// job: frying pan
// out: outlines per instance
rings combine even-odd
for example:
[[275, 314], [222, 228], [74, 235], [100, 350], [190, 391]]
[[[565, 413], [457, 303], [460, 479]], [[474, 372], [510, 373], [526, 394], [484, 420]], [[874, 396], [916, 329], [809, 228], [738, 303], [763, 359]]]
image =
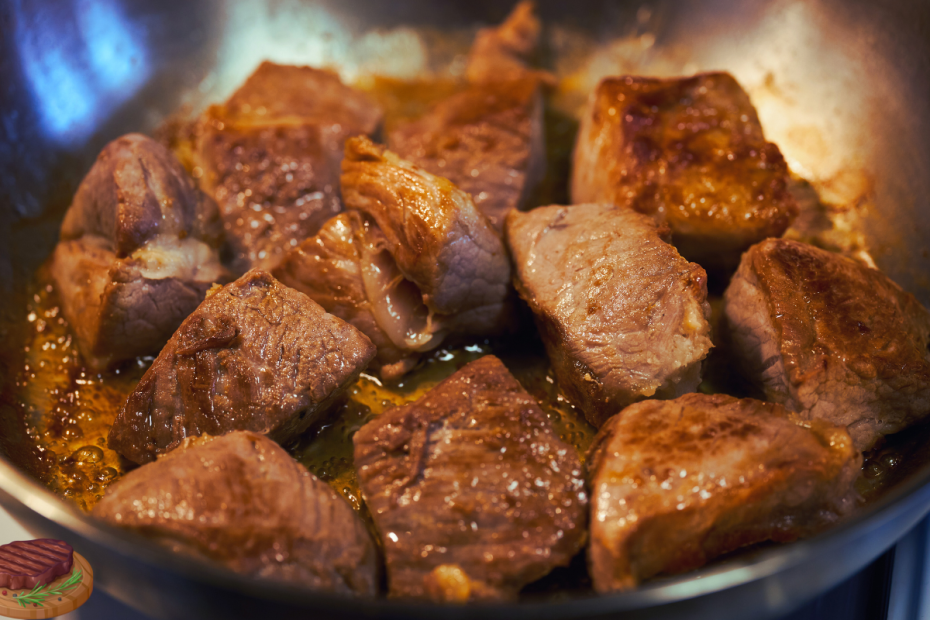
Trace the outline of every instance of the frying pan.
[[[490, 0], [458, 2], [339, 0], [301, 3], [297, 1], [11, 0], [0, 11], [0, 353], [22, 346], [23, 293], [31, 275], [53, 248], [64, 208], [103, 144], [126, 131], [150, 131], [178, 109], [196, 110], [208, 102], [222, 100], [263, 59], [338, 67], [349, 81], [375, 72], [401, 78], [455, 71], [457, 57], [478, 25], [501, 21], [510, 5]], [[667, 75], [717, 68], [732, 71], [752, 95], [768, 137], [780, 145], [794, 171], [811, 180], [824, 198], [840, 206], [879, 267], [927, 305], [930, 300], [930, 258], [924, 247], [930, 228], [930, 3], [902, 0], [883, 2], [690, 0], [646, 3], [540, 1], [540, 13], [547, 24], [548, 62], [580, 94], [606, 73], [639, 72]], [[515, 603], [442, 608], [389, 600], [353, 600], [242, 577], [208, 564], [175, 556], [146, 539], [99, 524], [35, 482], [23, 450], [23, 426], [14, 402], [0, 398], [0, 503], [36, 535], [66, 539], [94, 565], [98, 586], [131, 606], [161, 618], [226, 618], [311, 613], [316, 617], [495, 618], [631, 617], [769, 617], [787, 612], [849, 577], [887, 550], [930, 510], [930, 459], [915, 455], [908, 473], [884, 495], [835, 528], [809, 540], [742, 553], [690, 574], [652, 581], [635, 591], [607, 596], [565, 594]], [[0, 384], [7, 387], [15, 369], [0, 363]], [[571, 109], [581, 101], [567, 92], [561, 104]]]

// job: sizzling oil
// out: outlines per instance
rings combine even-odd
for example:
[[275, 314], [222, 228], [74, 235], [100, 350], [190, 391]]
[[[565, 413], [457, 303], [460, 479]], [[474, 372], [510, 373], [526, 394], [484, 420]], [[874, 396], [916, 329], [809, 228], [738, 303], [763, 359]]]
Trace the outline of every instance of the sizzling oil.
[[34, 441], [44, 463], [42, 481], [53, 491], [72, 500], [83, 509], [90, 509], [114, 481], [126, 470], [127, 462], [106, 446], [106, 437], [119, 407], [141, 377], [150, 361], [139, 359], [107, 374], [92, 372], [82, 365], [68, 325], [61, 313], [59, 302], [46, 269], [38, 273], [28, 304], [24, 329], [26, 343], [22, 351], [22, 368], [14, 382], [16, 400], [22, 408], [27, 435]]

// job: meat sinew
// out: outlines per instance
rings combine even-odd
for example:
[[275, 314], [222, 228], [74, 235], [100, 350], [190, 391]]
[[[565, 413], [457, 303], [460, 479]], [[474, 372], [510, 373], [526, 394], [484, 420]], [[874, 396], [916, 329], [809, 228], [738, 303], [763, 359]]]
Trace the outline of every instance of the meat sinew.
[[503, 242], [476, 208], [469, 196], [444, 178], [432, 175], [363, 137], [347, 140], [342, 179], [342, 187], [347, 208], [358, 210], [369, 216], [383, 234], [387, 248], [401, 273], [420, 290], [423, 302], [434, 316], [432, 323], [472, 335], [486, 335], [498, 332], [508, 321], [511, 309], [510, 262]]
[[672, 230], [674, 243], [684, 256], [705, 266], [735, 267], [743, 250], [764, 238], [781, 236], [798, 212], [797, 204], [787, 189], [788, 168], [777, 146], [765, 141], [756, 112], [745, 92], [728, 73], [709, 73], [687, 78], [661, 79], [628, 76], [603, 79], [592, 96], [576, 142], [571, 189], [573, 203], [610, 202], [654, 216], [658, 222], [667, 222]]
[[213, 106], [204, 117], [199, 130], [195, 160], [201, 174], [201, 186], [219, 202], [235, 269], [240, 273], [252, 267], [271, 269], [279, 263], [285, 252], [318, 231], [322, 224], [342, 210], [339, 194], [339, 176], [344, 142], [349, 136], [376, 133], [381, 121], [381, 111], [367, 96], [344, 85], [335, 74], [307, 67], [283, 66], [265, 61], [224, 106]]
[[382, 378], [397, 378], [412, 368], [422, 352], [438, 347], [449, 333], [485, 336], [501, 333], [511, 324], [514, 297], [510, 285], [510, 263], [502, 242], [468, 196], [444, 178], [433, 176], [363, 137], [348, 139], [343, 167], [342, 185], [347, 212], [329, 221], [315, 237], [306, 240], [288, 254], [275, 273], [287, 284], [304, 292], [325, 308], [361, 329], [378, 346], [378, 364]]
[[110, 524], [136, 531], [176, 551], [185, 552], [216, 561], [237, 572], [302, 585], [319, 590], [370, 595], [377, 593], [377, 557], [375, 547], [364, 524], [345, 500], [289, 456], [287, 452], [266, 437], [247, 431], [237, 431], [218, 438], [207, 436], [187, 439], [180, 448], [154, 462], [125, 474], [96, 505], [92, 513]]
[[747, 373], [761, 385], [767, 398], [800, 413], [804, 419], [822, 419], [847, 428], [858, 450], [868, 450], [884, 435], [897, 432], [925, 417], [930, 410], [930, 313], [916, 300], [880, 272], [842, 256], [795, 241], [772, 238], [747, 250], [723, 300], [733, 343]]
[[63, 312], [75, 333], [79, 349], [87, 365], [97, 370], [139, 355], [156, 353], [190, 312], [203, 300], [206, 290], [215, 282], [229, 279], [220, 263], [218, 249], [222, 240], [222, 227], [215, 203], [199, 192], [180, 164], [164, 147], [144, 136], [131, 133], [108, 144], [82, 182], [62, 223], [60, 239], [52, 258], [51, 271], [61, 297]]
[[559, 384], [569, 398], [595, 427], [634, 401], [649, 397], [673, 398], [696, 389], [700, 381], [701, 363], [711, 348], [705, 270], [685, 260], [665, 240], [667, 228], [657, 228], [648, 216], [609, 205], [590, 204], [569, 207], [548, 206], [527, 213], [511, 212], [507, 222], [507, 237], [515, 265], [514, 283], [536, 316], [537, 324]]
[[522, 586], [569, 562], [584, 544], [587, 501], [579, 459], [573, 447], [560, 440], [548, 418], [495, 356], [486, 356], [463, 367], [416, 402], [388, 410], [355, 434], [355, 464], [364, 497], [383, 541], [390, 596], [452, 601], [514, 599]]
[[231, 284], [209, 293], [205, 301], [186, 319], [150, 367], [119, 412], [109, 434], [109, 446], [135, 463], [146, 463], [178, 446], [187, 437], [204, 434], [221, 435], [234, 430], [249, 430], [268, 435], [271, 439], [285, 444], [317, 421], [356, 379], [376, 353], [374, 347], [365, 335], [340, 319], [329, 314], [305, 295], [282, 285], [266, 272], [252, 270]]
[[357, 211], [347, 211], [333, 218], [323, 226], [317, 235], [304, 241], [287, 255], [274, 274], [282, 283], [305, 293], [329, 312], [351, 324], [369, 337], [378, 350], [375, 365], [384, 379], [398, 378], [413, 368], [421, 351], [436, 346], [446, 333], [429, 323], [430, 314], [416, 285], [403, 277], [390, 253], [384, 235], [373, 223]]
[[792, 418], [781, 405], [721, 395], [690, 394], [671, 401], [646, 401], [630, 406], [604, 424], [593, 442], [588, 458], [591, 499], [589, 570], [597, 592], [630, 589], [652, 575], [693, 570], [719, 555], [747, 545], [768, 540], [789, 541], [816, 532], [846, 514], [857, 502], [853, 484], [862, 462], [846, 431], [818, 420], [809, 425]]

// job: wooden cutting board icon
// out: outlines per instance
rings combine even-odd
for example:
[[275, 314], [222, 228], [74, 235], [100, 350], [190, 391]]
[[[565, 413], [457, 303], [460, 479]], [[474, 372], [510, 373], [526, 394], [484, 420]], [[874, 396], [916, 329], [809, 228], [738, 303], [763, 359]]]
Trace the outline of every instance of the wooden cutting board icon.
[[9, 588], [0, 588], [0, 616], [13, 618], [28, 619], [52, 618], [72, 611], [87, 601], [93, 589], [93, 571], [86, 559], [74, 551], [71, 571], [40, 587], [13, 590]]

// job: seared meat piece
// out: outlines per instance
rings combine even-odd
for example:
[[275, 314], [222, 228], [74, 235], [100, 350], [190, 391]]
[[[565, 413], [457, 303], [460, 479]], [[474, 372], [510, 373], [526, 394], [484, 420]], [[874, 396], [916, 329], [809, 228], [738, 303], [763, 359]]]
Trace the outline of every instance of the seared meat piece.
[[205, 122], [205, 128], [199, 140], [196, 163], [204, 172], [200, 185], [220, 203], [232, 260], [232, 266], [238, 274], [252, 267], [270, 269], [277, 265], [286, 251], [318, 230], [322, 223], [342, 210], [338, 189], [338, 177], [342, 140], [325, 134], [325, 130], [314, 124], [274, 125], [241, 125], [225, 120], [215, 109]]
[[541, 23], [535, 12], [535, 3], [529, 0], [524, 0], [517, 4], [505, 21], [498, 27], [484, 28], [479, 31], [471, 48], [466, 69], [466, 76], [469, 81], [475, 83], [506, 80], [523, 77], [528, 73], [528, 69], [538, 53], [541, 31]]
[[303, 294], [283, 286], [264, 271], [252, 270], [231, 284], [208, 294], [206, 300], [186, 319], [144, 375], [120, 411], [109, 433], [109, 447], [136, 463], [146, 463], [178, 446], [184, 438], [203, 434], [220, 435], [236, 430], [252, 430], [284, 444], [304, 431], [327, 410], [357, 378], [375, 354], [374, 345], [354, 327], [329, 314]]
[[293, 583], [320, 590], [368, 595], [377, 593], [377, 554], [365, 525], [348, 504], [271, 440], [252, 432], [238, 431], [219, 437], [187, 438], [180, 448], [154, 462], [130, 472], [110, 488], [93, 510], [93, 515], [111, 524], [141, 533], [176, 551], [209, 558], [239, 573]]
[[224, 105], [229, 114], [236, 118], [256, 123], [267, 122], [288, 122], [313, 120], [327, 126], [323, 128], [337, 133], [341, 130], [333, 125], [338, 124], [352, 136], [354, 132], [369, 134], [376, 132], [381, 122], [383, 113], [367, 95], [343, 84], [338, 75], [330, 71], [303, 66], [280, 65], [265, 60]]
[[699, 567], [715, 557], [746, 545], [769, 540], [781, 542], [812, 534], [846, 514], [857, 502], [853, 484], [862, 462], [846, 430], [818, 421], [808, 426], [790, 417], [781, 405], [721, 395], [690, 394], [672, 401], [646, 401], [632, 405], [605, 423], [593, 442], [588, 459], [591, 496], [589, 571], [597, 592], [629, 589], [655, 574], [681, 572]]
[[560, 387], [595, 427], [624, 407], [645, 397], [673, 398], [696, 389], [700, 381], [701, 361], [711, 349], [705, 270], [685, 260], [666, 241], [668, 229], [658, 229], [648, 217], [630, 210], [595, 204], [568, 207], [548, 206], [527, 213], [511, 212], [507, 222], [507, 237], [515, 265], [514, 285], [532, 309]]
[[475, 204], [500, 233], [509, 210], [524, 208], [532, 190], [541, 181], [545, 171], [545, 150], [542, 120], [542, 97], [538, 79], [530, 77], [520, 80], [476, 85], [441, 102], [426, 116], [402, 126], [390, 135], [390, 147], [400, 155], [432, 173], [446, 177], [459, 188], [471, 194]]
[[747, 251], [725, 295], [724, 308], [735, 350], [740, 355], [748, 374], [760, 384], [768, 398], [800, 413], [803, 419], [821, 419], [847, 428], [858, 450], [869, 450], [883, 435], [900, 431], [925, 417], [930, 411], [930, 314], [919, 302], [878, 271], [850, 259], [798, 242], [774, 238], [761, 243]]
[[356, 432], [354, 459], [364, 497], [383, 541], [390, 596], [443, 600], [514, 599], [522, 586], [567, 563], [584, 544], [586, 498], [579, 459], [573, 447], [560, 440], [546, 415], [495, 356], [486, 356], [463, 367], [416, 402], [389, 410]]
[[215, 203], [200, 193], [179, 163], [165, 148], [143, 135], [130, 134], [108, 143], [79, 187], [62, 224], [60, 239], [52, 258], [51, 271], [62, 299], [62, 310], [75, 333], [79, 349], [87, 365], [100, 370], [119, 361], [157, 352], [189, 313], [196, 308], [213, 282], [225, 282], [229, 276], [220, 263], [218, 249], [222, 240], [222, 228]]
[[728, 73], [707, 73], [688, 78], [660, 79], [627, 76], [604, 79], [593, 94], [576, 143], [571, 191], [573, 203], [610, 202], [635, 209], [671, 226], [674, 243], [684, 256], [705, 266], [735, 266], [743, 249], [767, 237], [778, 237], [787, 229], [799, 210], [787, 188], [788, 168], [777, 146], [765, 141], [759, 120], [747, 94]]
[[305, 67], [282, 66], [264, 62], [224, 106], [215, 106], [205, 115], [199, 131], [194, 161], [202, 173], [201, 186], [219, 202], [233, 258], [233, 266], [239, 274], [252, 267], [271, 269], [279, 263], [285, 252], [318, 231], [322, 224], [342, 210], [339, 195], [339, 176], [344, 142], [348, 136], [376, 133], [380, 124], [381, 112], [367, 96], [346, 86], [332, 73]]
[[445, 179], [431, 175], [362, 137], [347, 140], [342, 181], [345, 202], [350, 211], [330, 220], [315, 237], [306, 240], [288, 254], [275, 273], [285, 283], [304, 292], [330, 312], [346, 320], [368, 335], [378, 348], [378, 364], [383, 378], [394, 379], [412, 369], [421, 353], [437, 347], [450, 332], [482, 336], [501, 332], [511, 321], [513, 296], [509, 286], [510, 264], [502, 243], [467, 195]]
[[375, 222], [385, 238], [387, 247], [401, 273], [419, 288], [424, 302], [431, 314], [426, 323], [473, 335], [486, 335], [498, 332], [510, 317], [510, 262], [502, 241], [475, 207], [469, 196], [444, 178], [432, 175], [361, 136], [347, 141], [341, 181], [346, 207], [364, 212]]
[[429, 311], [423, 303], [419, 289], [402, 275], [388, 249], [387, 243], [382, 232], [359, 212], [349, 211], [336, 216], [324, 225], [316, 236], [304, 241], [294, 250], [288, 253], [274, 274], [282, 283], [306, 294], [329, 312], [351, 324], [369, 337], [377, 349], [376, 365], [384, 379], [397, 378], [412, 369], [418, 358], [418, 352], [437, 346], [445, 333], [429, 323]]

